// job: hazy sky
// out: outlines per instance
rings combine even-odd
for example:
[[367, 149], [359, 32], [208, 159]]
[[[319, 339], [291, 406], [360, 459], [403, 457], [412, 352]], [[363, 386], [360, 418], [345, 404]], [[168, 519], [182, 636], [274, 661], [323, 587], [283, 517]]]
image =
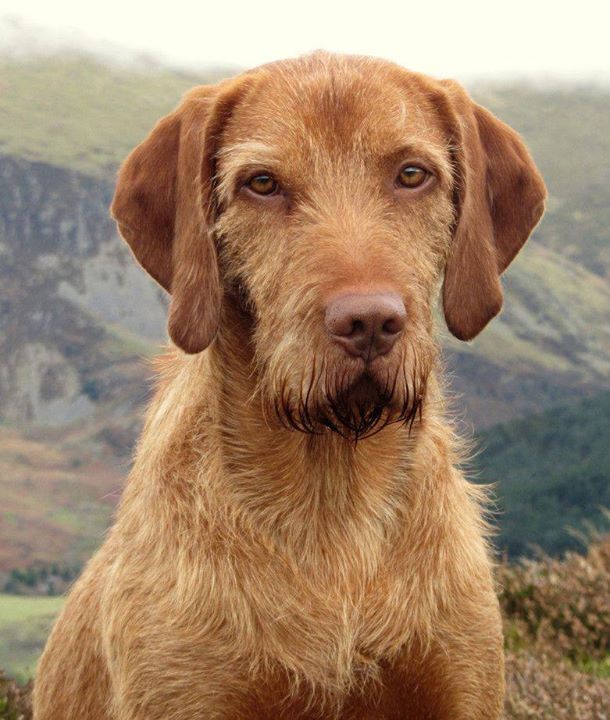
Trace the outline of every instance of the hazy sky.
[[410, 68], [437, 75], [464, 78], [480, 76], [511, 76], [541, 78], [610, 80], [610, 13], [607, 2], [548, 0], [456, 0], [452, 2], [373, 0], [364, 3], [327, 0], [301, 0], [297, 2], [270, 0], [202, 0], [196, 3], [183, 0], [153, 0], [149, 2], [122, 0], [0, 0], [0, 16], [10, 20], [0, 25], [0, 45], [21, 45], [29, 32], [36, 37], [45, 36], [50, 44], [67, 44], [98, 48], [105, 44], [107, 53], [121, 54], [121, 49], [157, 56], [162, 61], [175, 65], [201, 67], [210, 64], [247, 66], [316, 49], [370, 54], [390, 58]]

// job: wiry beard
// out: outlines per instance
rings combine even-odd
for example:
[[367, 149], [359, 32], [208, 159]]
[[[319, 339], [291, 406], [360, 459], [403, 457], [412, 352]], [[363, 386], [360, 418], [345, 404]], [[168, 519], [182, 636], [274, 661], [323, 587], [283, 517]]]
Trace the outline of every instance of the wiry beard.
[[409, 374], [404, 364], [399, 364], [393, 373], [388, 371], [382, 383], [366, 371], [354, 380], [353, 373], [345, 371], [335, 384], [334, 391], [329, 394], [324, 379], [324, 366], [317, 372], [315, 360], [307, 383], [301, 383], [301, 389], [298, 393], [287, 387], [287, 380], [281, 384], [280, 391], [274, 398], [274, 411], [281, 424], [286, 428], [313, 435], [321, 435], [329, 430], [353, 442], [373, 436], [391, 424], [402, 423], [411, 429], [418, 415], [421, 421], [421, 411], [428, 372], [420, 372], [415, 365]]

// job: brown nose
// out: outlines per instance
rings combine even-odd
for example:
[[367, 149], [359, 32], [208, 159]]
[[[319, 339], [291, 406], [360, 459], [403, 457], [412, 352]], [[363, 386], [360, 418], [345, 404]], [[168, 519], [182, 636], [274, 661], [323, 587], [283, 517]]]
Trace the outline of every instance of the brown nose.
[[335, 341], [341, 345], [350, 355], [363, 358], [367, 363], [379, 356], [389, 352], [404, 329], [406, 320], [406, 311], [402, 299], [395, 293], [381, 293], [379, 294], [348, 294], [335, 298], [328, 304], [325, 315], [325, 322], [328, 330]]

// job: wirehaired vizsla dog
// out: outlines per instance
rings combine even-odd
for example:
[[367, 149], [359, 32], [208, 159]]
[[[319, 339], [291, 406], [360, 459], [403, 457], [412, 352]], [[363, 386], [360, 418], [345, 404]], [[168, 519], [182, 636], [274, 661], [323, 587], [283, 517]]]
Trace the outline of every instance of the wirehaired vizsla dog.
[[433, 311], [440, 284], [446, 325], [459, 339], [470, 340], [499, 312], [503, 300], [499, 278], [541, 217], [546, 189], [520, 136], [476, 103], [455, 82], [434, 80], [378, 59], [320, 54], [266, 65], [218, 84], [194, 88], [129, 156], [121, 168], [111, 211], [139, 263], [171, 294], [168, 327], [174, 346], [158, 364], [158, 383], [113, 529], [71, 593], [48, 642], [35, 683], [36, 720], [492, 720], [501, 716], [503, 679], [501, 623], [482, 515], [483, 492], [460, 472], [461, 450], [445, 412], [438, 376]]

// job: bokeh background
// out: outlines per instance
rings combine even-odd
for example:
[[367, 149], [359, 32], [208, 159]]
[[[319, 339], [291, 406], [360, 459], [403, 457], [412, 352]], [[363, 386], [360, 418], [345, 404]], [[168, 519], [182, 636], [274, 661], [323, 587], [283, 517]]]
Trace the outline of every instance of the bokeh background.
[[33, 675], [37, 658], [64, 593], [102, 539], [120, 495], [150, 389], [150, 360], [165, 341], [166, 297], [135, 264], [107, 214], [118, 164], [160, 117], [176, 105], [185, 90], [260, 63], [317, 49], [384, 56], [414, 70], [462, 81], [474, 97], [523, 134], [549, 186], [548, 213], [504, 279], [506, 300], [504, 312], [470, 345], [443, 334], [444, 359], [462, 432], [474, 436], [478, 451], [469, 468], [474, 480], [496, 484], [500, 597], [506, 616], [510, 718], [610, 718], [610, 521], [610, 183], [610, 51], [606, 36], [610, 20], [602, 4], [583, 0], [575, 8], [547, 2], [476, 2], [412, 4], [379, 0], [375, 4], [234, 2], [213, 8], [177, 0], [164, 6], [112, 0], [101, 3], [0, 1], [0, 665], [19, 685], [0, 676], [0, 718], [27, 715], [27, 691], [19, 688]]

